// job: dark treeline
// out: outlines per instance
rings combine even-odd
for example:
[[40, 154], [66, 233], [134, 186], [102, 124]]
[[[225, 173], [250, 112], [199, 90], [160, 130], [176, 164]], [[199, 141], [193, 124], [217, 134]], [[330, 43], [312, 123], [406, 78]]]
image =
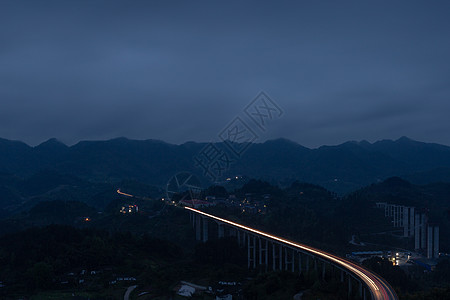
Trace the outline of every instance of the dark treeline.
[[78, 272], [82, 269], [91, 270], [98, 270], [104, 268], [114, 268], [116, 272], [125, 271], [129, 273], [138, 274], [144, 270], [132, 261], [139, 262], [145, 259], [170, 260], [180, 255], [181, 249], [167, 241], [153, 238], [145, 235], [139, 236], [126, 232], [111, 234], [105, 231], [93, 229], [79, 229], [68, 226], [58, 225], [52, 225], [42, 228], [33, 228], [17, 233], [3, 236], [0, 240], [0, 280], [8, 286], [21, 286], [28, 290], [49, 288], [55, 285], [55, 281], [69, 272]]

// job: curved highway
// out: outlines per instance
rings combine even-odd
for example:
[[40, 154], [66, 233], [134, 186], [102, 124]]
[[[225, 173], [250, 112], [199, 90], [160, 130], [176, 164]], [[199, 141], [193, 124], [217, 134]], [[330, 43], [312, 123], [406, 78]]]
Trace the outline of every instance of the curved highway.
[[234, 222], [208, 214], [199, 210], [188, 207], [184, 208], [196, 213], [232, 226], [267, 238], [293, 247], [315, 255], [316, 256], [329, 261], [338, 266], [342, 267], [365, 283], [371, 293], [372, 299], [379, 300], [397, 300], [398, 298], [392, 287], [382, 278], [378, 275], [368, 270], [357, 264], [337, 256], [315, 248], [306, 245], [293, 242], [274, 235], [269, 234]]
[[116, 192], [121, 195], [129, 197], [135, 197], [133, 195], [125, 193], [120, 191], [120, 189], [116, 189], [118, 190]]

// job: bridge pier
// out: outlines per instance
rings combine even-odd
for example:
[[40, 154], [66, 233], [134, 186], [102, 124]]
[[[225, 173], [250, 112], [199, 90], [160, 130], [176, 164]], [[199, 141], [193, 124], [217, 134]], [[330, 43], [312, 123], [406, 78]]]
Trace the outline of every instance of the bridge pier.
[[272, 243], [272, 270], [275, 271], [275, 263], [277, 256], [276, 258], [275, 247], [275, 243]]
[[348, 298], [350, 298], [352, 293], [352, 287], [351, 278], [349, 274], [348, 277]]
[[256, 268], [256, 238], [257, 237], [253, 236], [253, 241], [251, 241], [251, 239], [249, 235], [247, 235], [248, 247], [248, 268], [250, 269], [251, 265], [254, 268]]
[[298, 261], [299, 275], [302, 273], [301, 257], [301, 254], [302, 253], [298, 252]]
[[259, 244], [259, 265], [263, 264], [262, 263], [262, 253], [263, 251], [262, 246], [261, 239], [259, 236], [258, 240]]
[[[274, 243], [273, 242], [272, 247], [273, 257], [272, 255], [273, 263], [273, 271], [280, 270], [282, 270], [282, 251], [282, 246], [280, 243], [279, 247]], [[277, 264], [277, 260], [278, 262], [278, 267]], [[277, 249], [278, 247], [278, 251]]]
[[199, 241], [201, 240], [201, 218], [198, 214], [195, 219], [196, 225], [195, 224], [196, 234], [196, 240]]
[[290, 260], [289, 257], [289, 252], [287, 247], [285, 247], [285, 268], [286, 272], [289, 268], [290, 265], [291, 271], [292, 272], [296, 271], [295, 270], [294, 259], [294, 251], [292, 251], [292, 254]]
[[282, 259], [283, 247], [281, 243], [279, 246], [279, 269], [281, 272], [282, 268]]
[[322, 261], [322, 280], [325, 280], [326, 264], [325, 261]]
[[209, 241], [208, 240], [208, 221], [204, 216], [202, 221], [203, 223], [203, 237], [202, 241], [205, 242]]
[[229, 232], [229, 236], [233, 236], [233, 237], [237, 236], [237, 229], [231, 228], [230, 228]]
[[292, 250], [291, 263], [291, 272], [293, 272], [294, 274], [295, 270], [295, 251], [294, 249], [290, 249]]
[[253, 236], [253, 268], [256, 269], [256, 236]]
[[284, 263], [285, 267], [284, 265], [286, 272], [288, 269], [288, 262], [289, 264], [288, 257], [287, 249], [285, 246], [284, 250], [285, 264]]
[[250, 252], [251, 254], [251, 248], [250, 241], [248, 238], [248, 243], [247, 248], [248, 252], [247, 250], [248, 254], [248, 269], [250, 269], [251, 261]]
[[265, 241], [265, 258], [266, 272], [268, 269], [268, 262], [269, 248], [269, 244], [267, 238]]
[[218, 237], [219, 239], [224, 237], [224, 227], [222, 223], [218, 223]]
[[269, 240], [265, 239], [265, 247], [262, 246], [262, 240], [259, 236], [259, 262], [260, 266], [262, 263], [263, 251], [264, 253], [264, 258], [265, 268], [267, 272], [268, 264], [268, 241]]
[[310, 256], [306, 255], [306, 265], [305, 263], [306, 269], [307, 274], [309, 271], [309, 257]]

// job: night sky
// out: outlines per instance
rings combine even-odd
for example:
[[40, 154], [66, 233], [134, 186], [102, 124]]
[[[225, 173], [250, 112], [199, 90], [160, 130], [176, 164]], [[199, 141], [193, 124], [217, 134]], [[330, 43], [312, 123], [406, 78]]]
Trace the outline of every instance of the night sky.
[[136, 139], [159, 139], [172, 143], [191, 141], [216, 141], [224, 128], [237, 116], [246, 122], [244, 109], [260, 91], [265, 91], [283, 111], [283, 115], [269, 124], [264, 132], [257, 132], [257, 142], [284, 137], [309, 147], [338, 144], [350, 140], [366, 140], [395, 139], [404, 136], [423, 141], [450, 144], [450, 1], [440, 1], [257, 1], [253, 2], [233, 1], [12, 1], [0, 0], [0, 137], [24, 141], [32, 146], [54, 137], [70, 145], [82, 140], [100, 140], [123, 136]]

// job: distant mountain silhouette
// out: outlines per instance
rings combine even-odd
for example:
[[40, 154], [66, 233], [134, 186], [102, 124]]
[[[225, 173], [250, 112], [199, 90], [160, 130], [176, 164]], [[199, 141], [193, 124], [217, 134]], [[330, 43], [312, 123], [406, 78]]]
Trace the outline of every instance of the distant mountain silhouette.
[[[384, 140], [372, 143], [366, 141], [356, 142], [348, 142], [335, 146], [323, 146], [316, 149], [310, 149], [285, 139], [270, 140], [263, 143], [253, 144], [239, 157], [233, 155], [224, 143], [216, 143], [215, 146], [227, 152], [232, 162], [219, 179], [239, 175], [279, 182], [289, 183], [297, 180], [321, 185], [333, 191], [345, 193], [375, 182], [379, 182], [389, 177], [400, 176], [411, 181], [423, 184], [438, 181], [448, 181], [450, 177], [450, 147], [442, 145], [415, 141], [403, 137], [397, 140]], [[22, 177], [29, 177], [42, 170], [52, 170], [62, 174], [71, 175], [98, 182], [114, 182], [126, 179], [131, 179], [155, 185], [164, 186], [172, 176], [181, 171], [191, 172], [202, 178], [207, 186], [210, 182], [203, 175], [203, 170], [195, 166], [194, 158], [208, 144], [191, 142], [180, 145], [171, 144], [156, 140], [130, 140], [123, 137], [105, 141], [83, 141], [69, 147], [54, 139], [49, 140], [35, 147], [31, 147], [22, 142], [0, 139], [0, 172], [13, 174]]]

